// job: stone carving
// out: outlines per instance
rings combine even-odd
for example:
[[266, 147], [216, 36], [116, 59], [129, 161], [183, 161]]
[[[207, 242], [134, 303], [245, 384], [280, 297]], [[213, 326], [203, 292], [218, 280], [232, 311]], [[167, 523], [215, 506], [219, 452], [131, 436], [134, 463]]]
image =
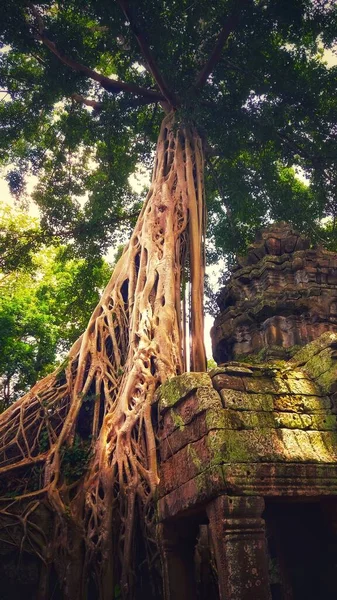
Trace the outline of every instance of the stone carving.
[[274, 224], [258, 234], [254, 244], [249, 248], [247, 258], [239, 257], [237, 266], [229, 282], [219, 296], [220, 315], [216, 318], [212, 332], [214, 358], [218, 363], [260, 354], [261, 359], [285, 358], [290, 357], [293, 351], [313, 340], [326, 331], [337, 331], [337, 254], [320, 248], [309, 249], [309, 241], [285, 223]]

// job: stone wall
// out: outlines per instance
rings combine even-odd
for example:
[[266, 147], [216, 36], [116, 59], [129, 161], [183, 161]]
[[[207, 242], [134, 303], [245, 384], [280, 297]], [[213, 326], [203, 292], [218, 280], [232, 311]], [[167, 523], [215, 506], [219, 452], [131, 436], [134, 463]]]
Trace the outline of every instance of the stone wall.
[[231, 362], [206, 374], [184, 374], [169, 381], [160, 388], [157, 397], [159, 419], [157, 433], [160, 458], [160, 483], [158, 493], [158, 504], [160, 519], [165, 519], [182, 513], [220, 494], [275, 496], [323, 496], [337, 493], [337, 334], [327, 333], [297, 353], [291, 361], [259, 364]]

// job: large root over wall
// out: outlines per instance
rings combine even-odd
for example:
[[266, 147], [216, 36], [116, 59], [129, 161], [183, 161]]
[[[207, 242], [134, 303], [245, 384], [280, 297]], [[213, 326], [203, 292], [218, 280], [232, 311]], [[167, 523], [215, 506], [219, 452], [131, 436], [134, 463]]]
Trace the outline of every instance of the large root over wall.
[[[151, 413], [151, 404], [157, 387], [168, 378], [186, 370], [186, 343], [182, 315], [182, 268], [187, 254], [191, 275], [191, 369], [205, 370], [202, 309], [203, 287], [204, 203], [202, 142], [195, 129], [174, 126], [174, 116], [167, 115], [161, 128], [152, 183], [134, 232], [118, 263], [84, 334], [72, 348], [66, 361], [58, 370], [40, 382], [0, 417], [0, 525], [2, 542], [36, 553], [42, 560], [39, 597], [47, 599], [51, 565], [55, 568], [61, 583], [63, 597], [73, 600], [86, 598], [88, 574], [93, 574], [99, 600], [112, 600], [116, 577], [122, 582], [123, 598], [133, 598], [132, 562], [135, 515], [140, 509], [150, 532], [153, 515], [153, 498], [158, 483], [156, 449]], [[47, 528], [41, 515], [46, 513], [50, 523]]]

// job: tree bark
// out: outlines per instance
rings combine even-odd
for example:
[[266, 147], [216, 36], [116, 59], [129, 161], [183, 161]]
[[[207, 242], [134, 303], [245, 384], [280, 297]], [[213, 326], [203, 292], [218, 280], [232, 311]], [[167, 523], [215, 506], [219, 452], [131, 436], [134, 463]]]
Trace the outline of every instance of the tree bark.
[[[182, 318], [181, 284], [184, 259], [189, 254], [191, 285], [191, 370], [206, 370], [203, 340], [203, 318], [204, 232], [205, 227], [202, 142], [194, 126], [176, 126], [172, 113], [164, 118], [159, 137], [152, 183], [134, 231], [91, 318], [84, 334], [72, 348], [65, 365], [39, 383], [0, 417], [0, 481], [7, 482], [17, 473], [18, 481], [16, 498], [0, 498], [2, 528], [6, 530], [6, 518], [16, 519], [27, 533], [33, 528], [32, 515], [25, 517], [22, 512], [28, 501], [47, 502], [54, 515], [55, 535], [52, 546], [53, 556], [67, 598], [84, 597], [88, 572], [94, 573], [100, 600], [112, 600], [114, 585], [121, 582], [123, 598], [133, 598], [132, 562], [135, 515], [139, 509], [149, 528], [152, 524], [154, 495], [158, 481], [156, 449], [151, 413], [151, 406], [156, 389], [168, 378], [183, 372], [187, 349]], [[30, 490], [25, 480], [36, 463], [43, 475], [38, 489]], [[85, 474], [78, 473], [83, 462]], [[44, 548], [35, 546], [41, 556]], [[76, 574], [81, 576], [81, 585]]]

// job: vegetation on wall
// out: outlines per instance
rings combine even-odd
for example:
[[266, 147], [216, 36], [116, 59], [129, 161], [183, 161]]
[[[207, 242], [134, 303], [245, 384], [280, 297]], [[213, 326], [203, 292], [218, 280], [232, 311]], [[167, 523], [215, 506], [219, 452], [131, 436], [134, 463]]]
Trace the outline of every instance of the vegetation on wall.
[[[41, 211], [41, 233], [44, 241], [62, 243], [68, 256], [85, 257], [90, 265], [119, 240], [120, 232], [135, 227], [82, 336], [73, 345], [63, 365], [43, 379], [3, 414], [0, 421], [1, 528], [5, 539], [10, 529], [48, 568], [41, 570], [40, 597], [48, 595], [50, 564], [54, 565], [65, 598], [84, 598], [89, 590], [102, 600], [111, 600], [115, 588], [127, 599], [141, 595], [135, 554], [138, 550], [151, 575], [147, 593], [156, 597], [154, 570], [156, 553], [154, 502], [158, 482], [157, 461], [151, 407], [156, 389], [166, 378], [184, 372], [190, 353], [192, 370], [205, 370], [202, 294], [204, 281], [207, 199], [209, 259], [216, 259], [220, 253], [243, 249], [257, 226], [269, 219], [286, 218], [301, 230], [335, 243], [336, 134], [336, 67], [326, 68], [321, 51], [335, 44], [337, 16], [336, 4], [317, 0], [223, 0], [215, 4], [204, 1], [142, 2], [87, 0], [31, 2], [12, 0], [0, 8], [2, 49], [0, 75], [5, 97], [1, 107], [0, 143], [10, 189], [18, 198], [24, 193], [26, 177], [33, 172], [39, 180], [33, 196]], [[141, 211], [138, 197], [131, 190], [127, 179], [139, 163], [148, 166], [154, 160], [152, 182]], [[41, 509], [48, 506], [52, 534], [47, 547], [44, 532], [36, 521]], [[183, 324], [186, 313], [190, 313], [191, 348]], [[38, 463], [40, 479], [28, 479]], [[298, 181], [296, 169], [307, 177], [308, 184]], [[329, 218], [329, 229], [321, 228], [321, 218]], [[190, 281], [190, 296], [184, 294], [186, 280]]]

